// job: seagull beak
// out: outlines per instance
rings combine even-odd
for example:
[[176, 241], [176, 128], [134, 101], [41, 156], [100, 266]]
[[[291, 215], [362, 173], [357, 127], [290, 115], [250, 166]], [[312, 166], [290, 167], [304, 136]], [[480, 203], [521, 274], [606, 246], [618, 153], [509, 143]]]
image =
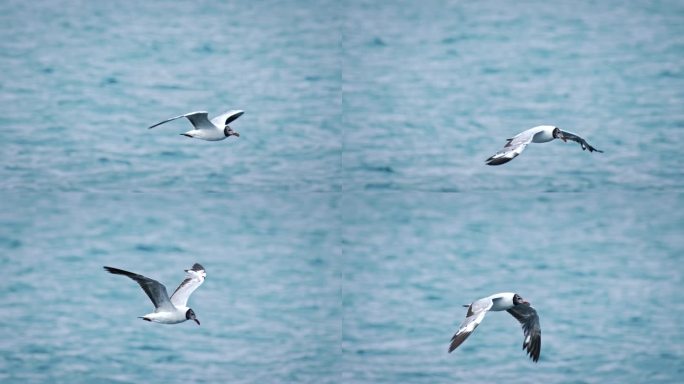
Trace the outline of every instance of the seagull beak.
[[196, 319], [192, 319], [199, 325], [200, 325], [200, 321], [199, 320], [195, 318]]
[[520, 303], [523, 304], [530, 305], [530, 303], [528, 301], [524, 300]]

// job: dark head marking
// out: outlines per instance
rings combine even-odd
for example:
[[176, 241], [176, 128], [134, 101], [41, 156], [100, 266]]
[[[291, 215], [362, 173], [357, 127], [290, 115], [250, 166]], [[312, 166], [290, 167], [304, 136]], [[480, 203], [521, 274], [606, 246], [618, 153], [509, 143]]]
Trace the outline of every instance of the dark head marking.
[[553, 138], [560, 138], [560, 129], [557, 127], [555, 127], [552, 133]]
[[519, 305], [520, 304], [524, 301], [521, 296], [517, 295], [519, 294], [514, 294], [513, 300], [513, 304], [515, 305]]
[[240, 136], [238, 132], [234, 131], [228, 126], [227, 125], [224, 129], [224, 133], [225, 137], [234, 136], [238, 137]]
[[190, 320], [195, 319], [196, 316], [193, 310], [192, 309], [188, 309], [186, 312], [186, 320]]
[[186, 312], [186, 320], [193, 320], [199, 325], [200, 323], [192, 309], [188, 309]]

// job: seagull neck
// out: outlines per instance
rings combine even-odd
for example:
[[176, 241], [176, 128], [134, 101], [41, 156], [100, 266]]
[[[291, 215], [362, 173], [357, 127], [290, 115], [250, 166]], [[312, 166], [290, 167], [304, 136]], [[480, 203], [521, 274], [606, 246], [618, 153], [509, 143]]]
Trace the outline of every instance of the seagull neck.
[[504, 294], [499, 294], [492, 298], [492, 307], [489, 309], [492, 311], [501, 311], [506, 310], [514, 306], [513, 299], [513, 294], [507, 293], [502, 293]]

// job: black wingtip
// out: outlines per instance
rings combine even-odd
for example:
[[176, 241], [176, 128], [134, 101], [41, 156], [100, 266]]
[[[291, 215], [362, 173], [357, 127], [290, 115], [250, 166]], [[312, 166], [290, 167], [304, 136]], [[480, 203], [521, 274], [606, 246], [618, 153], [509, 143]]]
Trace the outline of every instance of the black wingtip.
[[448, 349], [448, 353], [452, 353], [457, 347], [458, 346], [456, 342], [455, 341], [456, 335], [453, 336], [450, 345]]
[[450, 353], [460, 346], [468, 337], [471, 334], [468, 332], [458, 333], [457, 331], [457, 333], [453, 335], [448, 351]]
[[534, 363], [538, 363], [539, 358], [539, 354], [532, 354], [531, 352], [530, 357]]
[[228, 117], [225, 122], [224, 125], [227, 125], [234, 121], [244, 114], [244, 111], [240, 110], [239, 109], [236, 113]]
[[523, 343], [522, 350], [528, 349], [526, 351], [530, 358], [533, 362], [537, 363], [540, 357], [541, 341], [540, 339], [537, 343]]
[[131, 272], [116, 268], [107, 266], [102, 267], [108, 272], [112, 274], [124, 275], [125, 276], [131, 277], [137, 275]]
[[496, 158], [490, 157], [485, 161], [487, 165], [493, 166], [497, 165], [501, 165], [506, 163], [512, 160], [512, 158], [502, 157]]
[[464, 340], [456, 340], [454, 336], [448, 350], [448, 353], [452, 353], [462, 342]]

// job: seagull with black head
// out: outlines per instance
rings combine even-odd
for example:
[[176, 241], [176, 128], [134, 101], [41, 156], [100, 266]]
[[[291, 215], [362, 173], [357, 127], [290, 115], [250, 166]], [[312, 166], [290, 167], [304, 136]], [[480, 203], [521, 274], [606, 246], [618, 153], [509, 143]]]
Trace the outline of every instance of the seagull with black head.
[[187, 320], [193, 320], [199, 325], [201, 324], [192, 308], [187, 307], [187, 302], [191, 294], [204, 282], [206, 275], [204, 268], [196, 262], [191, 269], [185, 270], [187, 276], [169, 298], [168, 294], [165, 286], [157, 281], [139, 274], [112, 267], [105, 266], [104, 269], [113, 274], [126, 276], [137, 282], [153, 303], [155, 307], [155, 311], [140, 317], [140, 318], [147, 321], [165, 324], [175, 324], [184, 322]]
[[588, 144], [586, 140], [575, 134], [562, 130], [556, 126], [546, 125], [534, 127], [520, 133], [509, 139], [502, 149], [484, 161], [489, 165], [499, 165], [507, 163], [522, 153], [528, 144], [533, 143], [543, 143], [558, 139], [564, 142], [568, 140], [574, 141], [580, 144], [581, 148], [590, 152], [597, 152], [602, 153], [603, 151], [599, 150]]
[[170, 118], [153, 125], [148, 128], [150, 129], [171, 121], [185, 117], [193, 124], [194, 129], [181, 134], [188, 137], [210, 141], [218, 141], [223, 140], [231, 136], [239, 137], [241, 135], [228, 125], [245, 113], [241, 110], [230, 110], [209, 120], [207, 111], [200, 111], [192, 112]]
[[538, 314], [528, 301], [524, 300], [521, 296], [516, 293], [508, 292], [503, 292], [479, 299], [463, 307], [468, 307], [466, 317], [453, 337], [448, 351], [450, 353], [463, 343], [477, 327], [489, 311], [506, 311], [512, 315], [521, 325], [524, 333], [524, 339], [522, 347], [528, 354], [533, 361], [537, 362], [540, 356], [541, 344], [541, 331]]

